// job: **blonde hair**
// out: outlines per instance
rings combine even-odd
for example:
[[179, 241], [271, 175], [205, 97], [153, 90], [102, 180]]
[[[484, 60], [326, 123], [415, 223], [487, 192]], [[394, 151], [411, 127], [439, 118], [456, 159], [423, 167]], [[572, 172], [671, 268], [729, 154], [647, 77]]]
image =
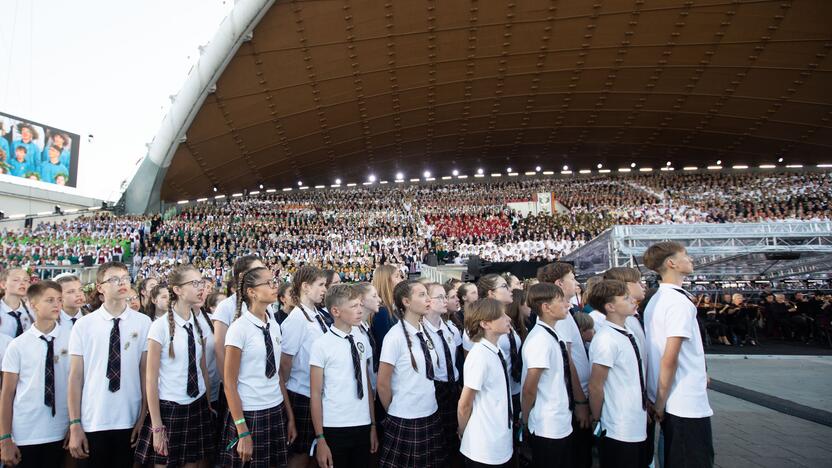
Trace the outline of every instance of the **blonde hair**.
[[375, 288], [383, 304], [391, 313], [395, 305], [393, 290], [393, 277], [398, 271], [398, 269], [392, 265], [381, 265], [373, 271], [372, 284]]

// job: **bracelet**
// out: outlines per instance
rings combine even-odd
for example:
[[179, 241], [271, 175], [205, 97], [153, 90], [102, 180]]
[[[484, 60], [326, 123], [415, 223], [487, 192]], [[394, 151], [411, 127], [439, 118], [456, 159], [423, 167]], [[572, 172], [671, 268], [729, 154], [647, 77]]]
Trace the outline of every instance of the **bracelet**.
[[71, 426], [75, 424], [81, 424], [81, 420], [80, 418], [76, 418], [69, 421], [69, 425]]
[[577, 405], [587, 405], [588, 403], [589, 402], [585, 400], [583, 401], [575, 401], [573, 402]]
[[323, 433], [319, 434], [318, 433], [315, 437], [315, 439], [325, 439], [325, 437]]
[[160, 433], [165, 431], [166, 429], [166, 427], [162, 425], [151, 429], [153, 433]]
[[235, 421], [234, 422], [235, 426], [236, 425], [244, 424], [246, 421], [244, 417]]
[[4, 440], [9, 439], [12, 437], [11, 433], [9, 433], [0, 436], [0, 441]]
[[251, 435], [251, 431], [245, 431], [236, 437], [227, 445], [226, 450], [231, 450], [237, 443], [240, 439], [247, 437]]

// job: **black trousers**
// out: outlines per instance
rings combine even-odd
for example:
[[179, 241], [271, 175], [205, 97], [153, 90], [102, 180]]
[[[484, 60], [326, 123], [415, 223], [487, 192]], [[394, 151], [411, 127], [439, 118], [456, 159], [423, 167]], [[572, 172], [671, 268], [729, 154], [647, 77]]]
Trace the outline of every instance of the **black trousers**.
[[499, 465], [491, 465], [478, 462], [471, 460], [464, 456], [464, 464], [465, 468], [509, 468], [511, 465], [511, 460], [503, 464]]
[[536, 468], [569, 467], [573, 467], [573, 434], [561, 439], [552, 439], [536, 436], [532, 434], [530, 437], [530, 444], [532, 451], [532, 466]]
[[646, 465], [643, 459], [645, 455], [644, 450], [644, 442], [637, 442], [631, 443], [619, 441], [608, 437], [600, 438], [599, 447], [600, 464], [601, 468], [644, 468]]
[[333, 465], [337, 467], [354, 468], [365, 468], [369, 466], [370, 450], [370, 437], [371, 425], [364, 426], [331, 428], [324, 427], [324, 436], [332, 454]]
[[90, 451], [86, 466], [88, 468], [132, 468], [134, 451], [131, 447], [130, 440], [132, 429], [126, 429], [122, 430], [114, 430], [91, 432], [86, 433]]
[[573, 417], [572, 425], [573, 427], [572, 439], [573, 463], [574, 468], [591, 468], [593, 463], [592, 453], [593, 435], [592, 428], [582, 429], [579, 424], [576, 418]]
[[21, 457], [21, 462], [15, 467], [20, 468], [34, 468], [57, 467], [63, 466], [64, 458], [67, 452], [63, 448], [63, 441], [33, 445], [19, 446]]
[[665, 413], [665, 417], [661, 424], [664, 436], [664, 468], [712, 468], [714, 463], [714, 453], [711, 424], [710, 418], [686, 418], [675, 416], [669, 413]]
[[645, 467], [652, 463], [654, 458], [655, 448], [655, 435], [656, 431], [655, 429], [656, 425], [655, 421], [652, 421], [647, 424], [647, 438], [643, 444], [644, 454]]

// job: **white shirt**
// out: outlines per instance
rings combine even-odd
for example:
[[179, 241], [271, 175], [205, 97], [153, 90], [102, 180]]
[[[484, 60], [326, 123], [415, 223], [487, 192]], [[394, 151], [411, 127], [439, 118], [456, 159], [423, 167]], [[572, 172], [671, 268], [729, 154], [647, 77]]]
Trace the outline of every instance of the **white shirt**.
[[6, 350], [13, 339], [10, 336], [0, 333], [0, 363], [1, 365], [5, 354]]
[[[583, 390], [584, 394], [588, 394], [588, 384], [591, 371], [591, 367], [581, 336], [580, 331], [571, 313], [567, 313], [566, 319], [556, 322], [555, 329], [560, 339], [565, 342], [570, 344], [570, 354]], [[576, 399], [581, 397], [576, 395]]]
[[[509, 335], [505, 334], [500, 336], [498, 340], [499, 347], [502, 351], [507, 363], [509, 375], [511, 376], [512, 372], [512, 365], [510, 357], [510, 352], [511, 344], [509, 340]], [[464, 331], [462, 338], [462, 345], [464, 350], [470, 352], [475, 344], [468, 335], [467, 331]], [[520, 382], [515, 382], [510, 376], [511, 390], [512, 395], [516, 395], [520, 393], [522, 389], [522, 378]], [[511, 332], [517, 346], [517, 351], [521, 352], [522, 343], [518, 334], [512, 329]]]
[[588, 314], [593, 320], [593, 329], [596, 334], [600, 331], [605, 324], [607, 320], [605, 315], [599, 311], [593, 310]]
[[[233, 346], [242, 351], [237, 387], [244, 411], [254, 411], [272, 408], [283, 402], [283, 396], [279, 384], [279, 371], [270, 378], [266, 378], [266, 346], [262, 327], [267, 325], [248, 311], [242, 315], [240, 320], [235, 320], [229, 328], [226, 337], [226, 347]], [[275, 364], [278, 371], [282, 339], [280, 327], [273, 318], [269, 318], [269, 332], [273, 345]]]
[[[564, 373], [564, 365], [560, 347], [553, 337], [544, 328], [552, 329], [539, 319], [529, 333], [522, 349], [523, 365], [522, 382], [525, 382], [528, 370], [536, 368], [543, 369], [538, 385], [538, 390], [534, 406], [530, 411], [528, 423], [529, 431], [537, 436], [553, 439], [562, 439], [572, 433], [572, 411], [570, 411]], [[565, 343], [563, 339], [558, 335], [558, 341]], [[581, 346], [579, 351], [584, 352]]]
[[345, 333], [332, 326], [329, 332], [317, 338], [311, 349], [309, 365], [323, 369], [322, 403], [324, 427], [352, 427], [369, 425], [371, 422], [368, 399], [367, 376], [367, 357], [372, 353], [361, 338], [362, 332], [354, 326], [351, 333], [358, 353], [361, 371], [362, 399], [358, 397], [350, 344]]
[[675, 377], [670, 389], [665, 409], [669, 413], [679, 417], [696, 418], [710, 417], [713, 413], [709, 403], [707, 393], [707, 380], [704, 351], [696, 317], [696, 308], [682, 289], [663, 282], [645, 308], [645, 329], [647, 341], [648, 367], [648, 396], [655, 402], [658, 385], [660, 362], [665, 350], [667, 337], [683, 337]]
[[[18, 381], [14, 396], [12, 433], [15, 443], [20, 446], [49, 443], [63, 440], [68, 428], [67, 387], [69, 368], [69, 329], [56, 325], [52, 331], [46, 335], [33, 326], [10, 343], [3, 358], [2, 371], [18, 374]], [[51, 408], [44, 403], [45, 387], [45, 372], [47, 345], [41, 336], [53, 341], [56, 415], [52, 415]]]
[[79, 319], [84, 316], [80, 308], [76, 313], [76, 314], [71, 316], [63, 310], [61, 310], [60, 317], [60, 325], [69, 325], [70, 329], [74, 324], [72, 319]]
[[20, 318], [24, 332], [32, 325], [32, 317], [26, 308], [22, 300], [17, 308], [13, 309], [6, 303], [4, 299], [0, 299], [0, 333], [5, 334], [13, 338], [16, 336], [17, 324], [16, 318], [9, 313], [16, 311], [21, 313]]
[[[148, 335], [148, 339], [159, 343], [161, 347], [161, 355], [159, 371], [158, 396], [160, 400], [174, 402], [181, 405], [188, 405], [201, 397], [206, 392], [202, 370], [200, 363], [204, 350], [194, 319], [193, 313], [187, 322], [174, 312], [174, 331], [173, 344], [174, 358], [170, 357], [169, 351], [170, 337], [170, 329], [168, 321], [168, 311], [158, 319], [152, 323]], [[195, 345], [195, 355], [197, 370], [198, 394], [195, 398], [188, 396], [187, 390], [189, 359], [188, 342], [188, 334], [185, 329], [186, 324], [191, 327]]]
[[642, 324], [639, 322], [638, 315], [628, 316], [625, 320], [626, 327], [633, 335], [636, 340], [638, 346], [642, 357], [642, 362], [646, 369], [649, 369], [648, 360], [648, 356], [646, 350], [646, 340], [644, 330]]
[[[621, 442], [640, 442], [646, 439], [647, 414], [642, 405], [641, 386], [638, 361], [633, 346], [628, 337], [616, 330], [632, 335], [628, 329], [620, 327], [610, 322], [606, 322], [592, 340], [590, 347], [590, 358], [593, 364], [598, 364], [608, 368], [608, 375], [604, 385], [604, 399], [601, 417], [601, 425], [607, 432], [606, 436]], [[642, 374], [647, 370], [642, 367]]]
[[[309, 353], [315, 340], [325, 333], [321, 328], [320, 323], [325, 323], [317, 310], [310, 311], [296, 306], [282, 324], [284, 339], [282, 352], [293, 357], [290, 375], [286, 385], [288, 390], [307, 397], [310, 395]], [[320, 317], [320, 322], [317, 317]]]
[[[464, 363], [465, 386], [476, 391], [471, 414], [460, 444], [460, 452], [466, 457], [481, 464], [500, 465], [511, 459], [513, 452], [512, 430], [508, 423], [509, 400], [502, 365], [498, 356], [499, 349], [483, 338], [473, 346]], [[508, 366], [509, 356], [502, 355]]]
[[[453, 332], [443, 320], [440, 320], [440, 324], [438, 328], [433, 326], [426, 318], [422, 322], [424, 328], [435, 345], [438, 358], [439, 366], [434, 368], [435, 376], [435, 380], [442, 382], [448, 382], [449, 368], [452, 373], [452, 381], [455, 382], [459, 380], [458, 371], [455, 366], [456, 360], [456, 337]], [[451, 358], [451, 364], [447, 363], [444, 352], [443, 341], [449, 350]], [[441, 330], [444, 338], [439, 336], [439, 330]]]
[[209, 399], [212, 403], [218, 400], [221, 382], [220, 373], [216, 362], [215, 341], [213, 332], [207, 322], [214, 320], [210, 314], [203, 315], [202, 312], [198, 317], [199, 323], [203, 330], [203, 334], [206, 341], [205, 346], [206, 365], [208, 372], [211, 385]]
[[364, 323], [358, 326], [360, 332], [355, 335], [363, 341], [367, 351], [368, 367], [370, 374], [370, 382], [373, 389], [375, 392], [377, 385], [377, 373], [374, 369], [373, 363], [374, 349], [370, 337], [371, 332], [366, 324]]
[[[220, 321], [221, 322], [228, 326], [233, 322], [236, 315], [236, 304], [237, 298], [236, 294], [232, 294], [218, 304], [212, 317], [212, 320]], [[248, 309], [244, 301], [241, 305], [241, 315], [249, 310]], [[267, 311], [272, 317], [274, 315], [271, 304], [267, 307]]]
[[[434, 381], [427, 379], [425, 358], [418, 338], [415, 333], [424, 331], [421, 325], [418, 330], [405, 321], [399, 320], [386, 334], [381, 348], [380, 362], [392, 365], [394, 369], [391, 381], [392, 399], [387, 414], [404, 419], [412, 419], [430, 416], [438, 410], [435, 394]], [[429, 344], [429, 353], [435, 371], [438, 361], [435, 346], [432, 350]], [[403, 330], [407, 331], [411, 344], [409, 349]], [[417, 369], [413, 369], [411, 361], [411, 354], [415, 361]]]
[[83, 357], [84, 363], [84, 378], [81, 407], [82, 428], [87, 432], [124, 429], [131, 429], [136, 423], [141, 403], [142, 393], [140, 378], [140, 369], [141, 359], [147, 349], [147, 336], [151, 323], [150, 318], [128, 307], [119, 317], [121, 360], [120, 390], [113, 392], [109, 391], [109, 381], [106, 376], [109, 353], [110, 334], [113, 327], [113, 317], [103, 306], [78, 320], [72, 328], [69, 346], [69, 354]]

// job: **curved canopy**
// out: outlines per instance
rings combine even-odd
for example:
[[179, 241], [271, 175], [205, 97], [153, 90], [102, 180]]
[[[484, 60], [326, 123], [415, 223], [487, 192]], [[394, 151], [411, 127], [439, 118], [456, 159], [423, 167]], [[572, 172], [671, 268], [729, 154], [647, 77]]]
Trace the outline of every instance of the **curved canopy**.
[[417, 178], [427, 169], [439, 177], [457, 169], [462, 173], [505, 171], [509, 166], [522, 173], [540, 165], [545, 170], [628, 167], [631, 162], [652, 167], [714, 164], [752, 164], [825, 162], [832, 145], [832, 62], [826, 58], [832, 48], [832, 2], [825, 0], [586, 0], [466, 1], [321, 0], [276, 2], [254, 28], [252, 37], [238, 48], [177, 145], [161, 186], [161, 199], [169, 201], [207, 196], [215, 186], [224, 193], [265, 186], [278, 188], [292, 186], [301, 180], [307, 185], [364, 182], [370, 173], [391, 181], [397, 172]]

